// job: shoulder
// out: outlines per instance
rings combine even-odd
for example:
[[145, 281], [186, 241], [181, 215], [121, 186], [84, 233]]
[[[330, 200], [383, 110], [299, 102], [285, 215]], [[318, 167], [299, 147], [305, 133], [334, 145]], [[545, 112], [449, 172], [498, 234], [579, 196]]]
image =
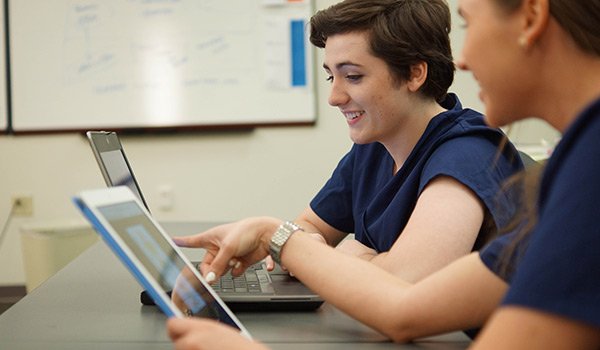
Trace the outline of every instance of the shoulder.
[[511, 162], [519, 158], [518, 153], [501, 129], [491, 127], [486, 124], [482, 113], [469, 109], [455, 108], [449, 110], [436, 118], [440, 117], [441, 121], [437, 121], [438, 124], [448, 124], [443, 127], [437, 126], [438, 131], [430, 139], [433, 151], [430, 156], [429, 165], [436, 164], [444, 164], [460, 166], [464, 165], [468, 167], [475, 164], [480, 170], [484, 164], [490, 164], [494, 161], [505, 162]]
[[[440, 169], [473, 172], [478, 173], [482, 171], [486, 171], [495, 167], [507, 167], [515, 171], [520, 169], [519, 163], [513, 164], [518, 158], [518, 154], [512, 145], [502, 146], [502, 134], [497, 134], [494, 132], [483, 131], [485, 132], [475, 132], [456, 134], [451, 138], [441, 141], [433, 151], [430, 156], [425, 165], [425, 170]], [[503, 151], [501, 147], [508, 147], [508, 151]]]
[[[593, 193], [600, 193], [600, 182], [596, 180], [600, 175], [600, 137], [600, 99], [599, 102], [593, 105], [580, 115], [564, 134], [562, 139], [555, 149], [546, 166], [541, 186], [540, 206], [551, 200], [553, 195], [558, 196], [567, 196], [571, 198], [580, 197], [589, 197]], [[589, 201], [594, 201], [590, 197]]]
[[433, 118], [424, 136], [426, 142], [433, 145], [436, 153], [446, 153], [450, 156], [458, 151], [459, 154], [488, 153], [498, 150], [499, 147], [506, 138], [504, 134], [500, 129], [491, 127], [486, 124], [482, 114], [474, 110], [467, 108], [463, 108], [455, 95], [450, 95], [448, 99], [454, 98], [455, 103], [445, 105], [447, 111]]
[[587, 108], [572, 124], [566, 131], [563, 136], [551, 158], [548, 167], [555, 167], [559, 168], [565, 160], [574, 159], [574, 160], [585, 159], [596, 156], [600, 151], [600, 138], [597, 137], [600, 135], [600, 99], [596, 103]]

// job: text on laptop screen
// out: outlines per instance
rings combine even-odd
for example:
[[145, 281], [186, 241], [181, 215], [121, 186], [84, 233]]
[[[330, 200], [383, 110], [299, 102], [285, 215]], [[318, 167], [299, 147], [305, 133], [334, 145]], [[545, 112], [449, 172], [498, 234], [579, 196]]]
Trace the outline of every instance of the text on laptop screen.
[[172, 291], [171, 299], [183, 314], [216, 319], [236, 327], [234, 322], [221, 307], [202, 283], [186, 264], [154, 225], [142, 211], [137, 203], [133, 201], [97, 207], [101, 213], [145, 268], [166, 291]]

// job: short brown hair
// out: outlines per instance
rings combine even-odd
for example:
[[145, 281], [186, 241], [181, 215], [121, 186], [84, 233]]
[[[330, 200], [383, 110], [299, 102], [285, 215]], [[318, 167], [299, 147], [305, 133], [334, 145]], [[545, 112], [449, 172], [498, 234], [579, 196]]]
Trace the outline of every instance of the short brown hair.
[[394, 79], [399, 82], [407, 81], [410, 77], [411, 66], [420, 62], [426, 62], [428, 67], [428, 76], [420, 90], [423, 95], [434, 98], [441, 103], [454, 79], [455, 68], [452, 56], [449, 35], [451, 27], [451, 17], [447, 3], [443, 0], [346, 0], [318, 12], [310, 20], [311, 41], [316, 47], [324, 48], [328, 37], [333, 35], [354, 32], [365, 32], [369, 35], [371, 54], [385, 61], [392, 72]]

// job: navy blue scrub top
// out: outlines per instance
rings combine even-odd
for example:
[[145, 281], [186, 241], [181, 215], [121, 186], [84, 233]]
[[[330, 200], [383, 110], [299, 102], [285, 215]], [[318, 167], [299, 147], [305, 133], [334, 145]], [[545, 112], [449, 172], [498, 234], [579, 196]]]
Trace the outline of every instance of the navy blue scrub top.
[[[538, 222], [530, 235], [519, 243], [519, 254], [510, 262], [515, 268], [513, 273], [502, 277], [511, 284], [502, 304], [521, 306], [558, 315], [600, 327], [600, 208], [598, 204], [600, 197], [600, 98], [582, 113], [566, 132], [548, 162], [540, 186], [540, 195], [538, 201]], [[485, 265], [499, 275], [499, 258], [503, 258], [505, 246], [511, 242], [512, 236], [502, 236], [485, 248], [480, 255]]]
[[481, 114], [469, 109], [464, 109], [455, 94], [449, 94], [442, 106], [449, 110], [434, 117], [399, 171], [393, 175], [394, 161], [382, 144], [376, 143], [362, 145], [354, 144], [349, 152], [341, 160], [331, 177], [310, 204], [314, 212], [328, 224], [341, 231], [355, 234], [357, 240], [379, 252], [388, 251], [406, 226], [419, 196], [427, 184], [439, 175], [452, 177], [472, 190], [484, 204], [494, 221], [496, 227], [503, 227], [513, 215], [514, 191], [500, 191], [503, 182], [511, 175], [522, 169], [522, 163], [515, 148], [509, 142], [499, 155], [504, 135], [499, 129], [491, 128], [486, 125]]

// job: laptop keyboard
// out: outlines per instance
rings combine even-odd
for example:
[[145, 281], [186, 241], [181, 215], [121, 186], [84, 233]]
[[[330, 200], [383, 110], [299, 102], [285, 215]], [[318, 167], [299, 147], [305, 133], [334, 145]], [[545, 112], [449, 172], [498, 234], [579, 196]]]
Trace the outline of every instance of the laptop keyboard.
[[249, 267], [242, 276], [234, 277], [229, 272], [221, 277], [217, 282], [212, 285], [213, 289], [220, 294], [231, 294], [235, 293], [248, 294], [274, 294], [273, 286], [272, 286], [268, 272], [263, 264], [257, 264]]

